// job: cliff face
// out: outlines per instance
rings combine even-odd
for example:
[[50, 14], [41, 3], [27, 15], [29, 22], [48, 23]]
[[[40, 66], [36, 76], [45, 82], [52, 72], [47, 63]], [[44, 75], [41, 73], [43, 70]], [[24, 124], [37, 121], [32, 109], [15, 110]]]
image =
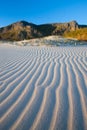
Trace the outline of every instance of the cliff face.
[[76, 21], [72, 21], [72, 22], [65, 23], [55, 24], [54, 23], [55, 29], [53, 32], [53, 34], [58, 34], [58, 32], [61, 36], [64, 32], [75, 31], [77, 28], [78, 30], [78, 25]]
[[54, 35], [62, 35], [66, 32], [74, 31], [79, 28], [79, 27], [76, 21], [74, 21], [66, 23], [56, 23], [50, 24], [36, 25], [32, 23], [29, 23], [25, 21], [19, 21], [21, 22], [17, 22], [2, 28], [0, 28], [0, 40], [18, 40], [29, 39], [41, 37], [45, 36]]

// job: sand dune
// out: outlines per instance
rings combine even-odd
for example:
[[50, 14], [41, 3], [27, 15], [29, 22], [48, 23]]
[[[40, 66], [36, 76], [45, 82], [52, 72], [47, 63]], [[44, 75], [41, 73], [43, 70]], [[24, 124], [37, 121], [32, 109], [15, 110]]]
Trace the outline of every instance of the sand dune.
[[35, 47], [30, 46], [25, 47], [6, 45], [0, 45], [0, 130], [87, 130], [87, 47], [60, 47]]

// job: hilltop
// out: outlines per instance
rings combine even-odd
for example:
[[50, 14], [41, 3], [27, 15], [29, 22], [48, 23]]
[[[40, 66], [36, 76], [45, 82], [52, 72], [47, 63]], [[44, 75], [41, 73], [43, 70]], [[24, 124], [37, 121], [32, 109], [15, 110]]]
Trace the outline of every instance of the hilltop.
[[5, 27], [0, 28], [0, 40], [7, 40], [14, 41], [18, 41], [26, 39], [40, 38], [46, 36], [50, 36], [55, 35], [59, 36], [68, 37], [76, 38], [80, 40], [87, 40], [87, 26], [85, 25], [80, 25], [75, 21], [73, 21], [65, 23], [54, 23], [46, 24], [38, 25], [24, 21], [18, 21], [20, 22], [16, 22]]

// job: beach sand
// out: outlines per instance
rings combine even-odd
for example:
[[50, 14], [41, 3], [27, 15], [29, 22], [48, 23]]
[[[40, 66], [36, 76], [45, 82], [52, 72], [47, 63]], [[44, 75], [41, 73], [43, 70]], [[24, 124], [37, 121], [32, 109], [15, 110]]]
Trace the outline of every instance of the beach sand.
[[26, 47], [7, 45], [0, 45], [0, 130], [87, 130], [87, 47], [78, 46], [76, 47], [42, 47], [32, 46]]

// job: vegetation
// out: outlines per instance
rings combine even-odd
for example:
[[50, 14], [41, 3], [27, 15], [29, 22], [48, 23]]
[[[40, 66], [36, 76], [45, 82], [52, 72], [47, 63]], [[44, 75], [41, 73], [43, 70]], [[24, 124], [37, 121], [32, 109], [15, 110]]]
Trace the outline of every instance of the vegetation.
[[64, 33], [64, 37], [66, 37], [75, 38], [82, 41], [87, 41], [87, 28], [81, 28], [79, 29], [78, 29], [74, 31], [66, 32]]

